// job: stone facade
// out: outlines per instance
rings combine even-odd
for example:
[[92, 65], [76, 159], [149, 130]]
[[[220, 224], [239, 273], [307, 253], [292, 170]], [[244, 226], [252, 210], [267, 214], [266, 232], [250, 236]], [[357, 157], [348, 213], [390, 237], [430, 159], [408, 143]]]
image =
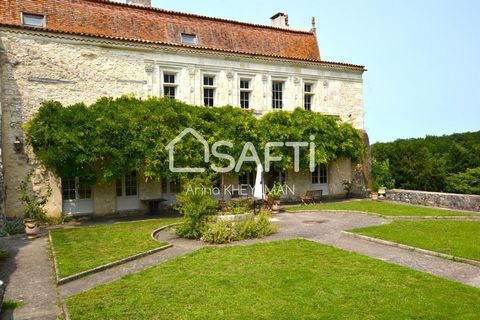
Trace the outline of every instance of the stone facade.
[[[41, 31], [19, 30], [0, 26], [1, 101], [3, 111], [1, 131], [6, 192], [5, 205], [7, 216], [19, 216], [22, 212], [22, 206], [18, 199], [19, 183], [32, 168], [37, 168], [33, 179], [39, 189], [49, 183], [54, 191], [46, 209], [50, 215], [59, 215], [62, 210], [62, 197], [59, 179], [41, 169], [27, 145], [19, 154], [13, 148], [13, 142], [17, 136], [24, 143], [25, 138], [22, 125], [34, 116], [43, 101], [56, 100], [66, 105], [82, 102], [90, 104], [103, 96], [117, 97], [126, 94], [132, 94], [138, 97], [163, 96], [163, 73], [175, 74], [177, 98], [189, 104], [203, 105], [202, 84], [203, 75], [212, 75], [215, 79], [215, 106], [230, 105], [239, 106], [240, 79], [251, 80], [251, 108], [256, 115], [260, 116], [272, 110], [272, 81], [284, 82], [284, 110], [291, 110], [303, 104], [303, 90], [305, 82], [313, 85], [312, 111], [336, 115], [360, 129], [364, 129], [362, 83], [362, 71], [346, 66], [304, 61], [287, 60], [230, 53], [213, 53], [208, 51], [101, 39], [92, 37], [54, 34]], [[93, 188], [95, 213], [100, 214], [116, 213], [115, 184], [97, 186]], [[329, 166], [329, 194], [343, 194], [342, 181], [353, 178], [350, 160], [340, 160]], [[140, 175], [138, 179], [140, 200], [163, 197], [160, 184], [148, 182]], [[300, 193], [312, 187], [310, 173], [292, 174], [286, 178], [298, 183]], [[146, 209], [143, 203], [140, 208]]]
[[402, 202], [419, 205], [447, 208], [461, 210], [475, 211], [480, 212], [480, 195], [470, 195], [458, 194], [442, 193], [418, 191], [395, 189], [391, 190], [387, 190], [386, 195], [387, 200]]

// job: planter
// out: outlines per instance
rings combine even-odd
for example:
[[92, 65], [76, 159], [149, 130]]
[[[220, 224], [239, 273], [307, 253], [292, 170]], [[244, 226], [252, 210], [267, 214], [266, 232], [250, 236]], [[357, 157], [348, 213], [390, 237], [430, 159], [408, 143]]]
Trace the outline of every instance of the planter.
[[386, 192], [386, 188], [384, 187], [380, 187], [382, 188], [379, 188], [378, 193], [380, 199], [385, 198]]
[[272, 213], [274, 214], [278, 214], [280, 210], [280, 202], [278, 201], [274, 201], [272, 205]]
[[25, 229], [25, 233], [27, 234], [28, 239], [33, 239], [37, 237], [40, 231], [39, 223], [38, 220], [32, 219], [25, 219], [24, 222]]
[[372, 200], [378, 200], [378, 193], [371, 193], [371, 195], [370, 195]]

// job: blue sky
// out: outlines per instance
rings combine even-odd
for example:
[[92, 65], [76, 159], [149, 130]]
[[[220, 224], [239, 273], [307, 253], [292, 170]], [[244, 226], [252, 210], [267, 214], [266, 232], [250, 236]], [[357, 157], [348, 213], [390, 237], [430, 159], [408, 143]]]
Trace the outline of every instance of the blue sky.
[[366, 65], [368, 71], [364, 75], [365, 123], [372, 142], [394, 140], [398, 138], [420, 137], [480, 130], [480, 1], [466, 0], [420, 0], [387, 1], [375, 0], [318, 0], [314, 1], [300, 0], [253, 1], [176, 0], [153, 0], [153, 6], [173, 10], [264, 24], [270, 24], [269, 17], [279, 11], [289, 13], [290, 26], [305, 29], [311, 29], [311, 17], [315, 15], [317, 22], [317, 33], [322, 59]]

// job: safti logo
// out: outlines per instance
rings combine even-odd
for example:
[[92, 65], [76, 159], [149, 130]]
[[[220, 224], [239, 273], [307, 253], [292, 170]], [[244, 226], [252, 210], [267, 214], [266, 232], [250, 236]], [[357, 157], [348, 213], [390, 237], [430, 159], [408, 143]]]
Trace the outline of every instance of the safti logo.
[[[175, 145], [181, 141], [188, 133], [194, 136], [204, 147], [204, 162], [209, 163], [212, 156], [221, 159], [229, 160], [229, 166], [225, 167], [219, 167], [213, 163], [210, 166], [213, 171], [220, 173], [227, 173], [232, 171], [239, 172], [245, 162], [255, 162], [257, 166], [262, 164], [260, 160], [256, 149], [253, 143], [249, 142], [245, 143], [240, 156], [237, 161], [229, 154], [219, 152], [218, 149], [221, 147], [233, 148], [233, 143], [226, 141], [217, 141], [211, 147], [206, 140], [198, 132], [191, 128], [186, 128], [169, 143], [166, 148], [169, 152], [169, 170], [176, 173], [201, 173], [205, 171], [205, 168], [176, 168], [174, 163], [175, 155]], [[271, 156], [270, 149], [277, 147], [291, 147], [294, 151], [294, 172], [300, 172], [300, 149], [308, 147], [310, 156], [309, 163], [310, 172], [314, 172], [315, 168], [315, 151], [314, 136], [310, 136], [310, 142], [268, 142], [265, 146], [264, 152], [265, 156], [264, 168], [266, 173], [270, 171], [271, 163], [281, 161], [283, 157], [277, 156]]]

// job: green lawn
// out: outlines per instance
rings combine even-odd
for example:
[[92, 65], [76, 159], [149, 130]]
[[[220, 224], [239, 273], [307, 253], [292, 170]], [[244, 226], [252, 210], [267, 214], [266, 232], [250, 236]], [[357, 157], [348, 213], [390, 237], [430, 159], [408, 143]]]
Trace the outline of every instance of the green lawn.
[[92, 227], [85, 227], [50, 231], [59, 269], [60, 277], [66, 277], [108, 263], [112, 262], [146, 251], [162, 246], [166, 244], [155, 241], [150, 237], [151, 232], [162, 226], [182, 221], [178, 218], [170, 219], [159, 219], [134, 222], [130, 222], [111, 224]]
[[294, 212], [308, 210], [343, 210], [360, 211], [381, 214], [387, 216], [464, 216], [475, 215], [470, 213], [431, 208], [419, 207], [385, 202], [366, 200], [357, 200], [355, 201], [336, 202], [328, 203], [313, 204], [298, 206], [284, 207], [283, 209], [288, 212]]
[[320, 319], [477, 319], [480, 312], [480, 290], [447, 280], [363, 256], [304, 240], [291, 240], [241, 246], [208, 248], [171, 260], [152, 268], [68, 298], [67, 302], [72, 319]]
[[444, 253], [451, 255], [478, 260], [480, 260], [480, 221], [446, 221], [436, 220], [434, 221], [394, 221], [391, 224], [357, 229], [351, 231], [356, 233], [421, 248]]

